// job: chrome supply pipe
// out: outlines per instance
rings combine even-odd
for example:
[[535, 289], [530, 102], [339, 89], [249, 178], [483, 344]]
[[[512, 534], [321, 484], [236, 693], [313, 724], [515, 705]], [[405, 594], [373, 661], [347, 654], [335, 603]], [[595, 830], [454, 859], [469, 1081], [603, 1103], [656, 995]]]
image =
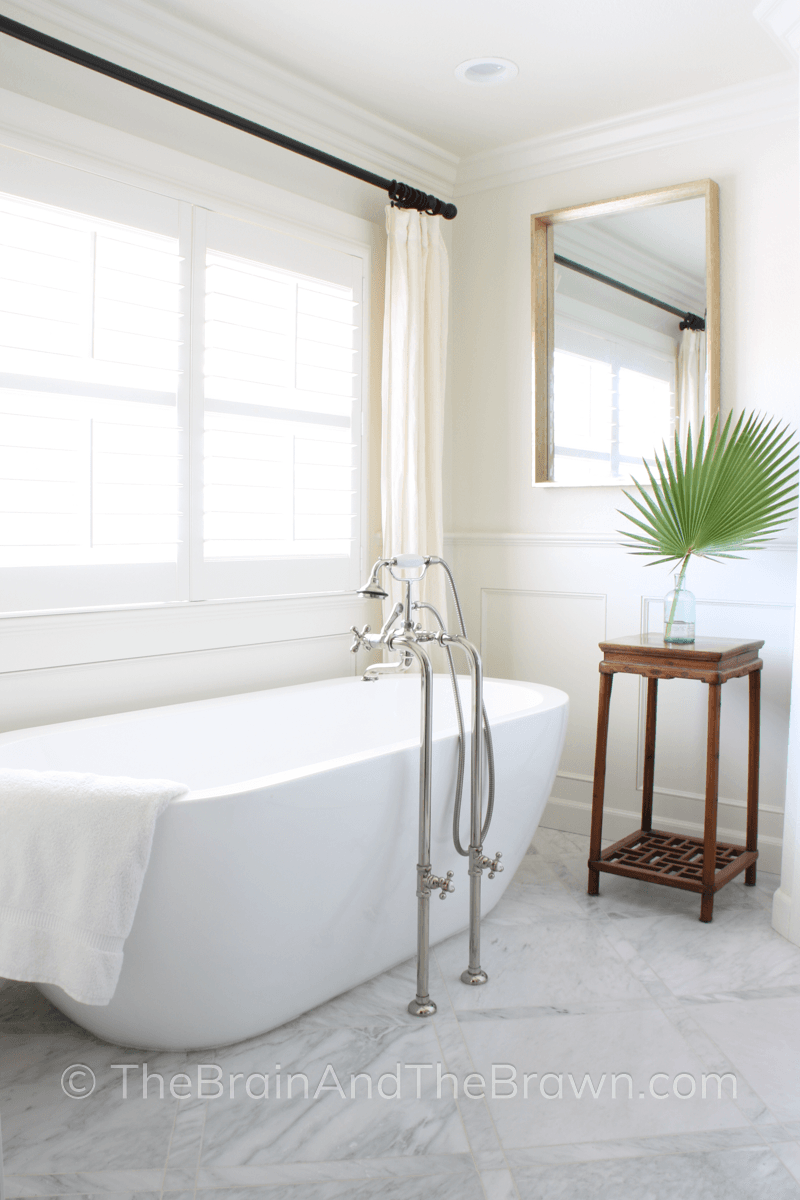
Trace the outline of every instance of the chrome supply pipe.
[[416, 996], [408, 1005], [409, 1014], [425, 1017], [432, 1015], [438, 1010], [429, 993], [430, 899], [432, 891], [440, 889], [440, 898], [445, 899], [447, 894], [455, 890], [452, 882], [452, 870], [443, 879], [433, 875], [430, 858], [432, 804], [431, 800], [432, 758], [433, 673], [429, 656], [417, 642], [402, 633], [389, 638], [389, 649], [407, 649], [420, 663], [422, 700], [417, 881], [417, 973]]

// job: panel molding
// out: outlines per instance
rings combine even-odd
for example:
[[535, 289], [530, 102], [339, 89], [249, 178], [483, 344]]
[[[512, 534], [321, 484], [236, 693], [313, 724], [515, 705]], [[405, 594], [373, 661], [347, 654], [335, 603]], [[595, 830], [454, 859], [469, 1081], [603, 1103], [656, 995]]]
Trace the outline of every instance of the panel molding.
[[[581, 549], [591, 547], [614, 547], [625, 550], [618, 534], [604, 531], [565, 531], [519, 533], [499, 531], [474, 532], [449, 532], [444, 535], [445, 544], [455, 547], [537, 547], [552, 548], [559, 547]], [[764, 546], [758, 553], [769, 552], [793, 553], [797, 551], [797, 542], [789, 539], [775, 539]]]
[[337, 631], [326, 634], [288, 638], [252, 644], [124, 658], [115, 662], [99, 661], [0, 673], [0, 730], [7, 731], [126, 711], [133, 711], [337, 677], [352, 676], [356, 665], [348, 649], [350, 635]]
[[368, 619], [374, 605], [351, 594], [270, 598], [266, 599], [182, 602], [148, 606], [0, 617], [0, 633], [5, 633], [1, 674], [169, 656], [312, 639], [322, 636], [346, 636], [350, 625]]
[[487, 615], [486, 597], [493, 594], [501, 595], [540, 596], [556, 597], [572, 599], [586, 599], [603, 600], [604, 614], [603, 618], [604, 630], [603, 637], [607, 636], [607, 621], [608, 599], [607, 593], [590, 591], [572, 591], [540, 589], [483, 587], [480, 590], [480, 643], [481, 651], [485, 643], [485, 638]]

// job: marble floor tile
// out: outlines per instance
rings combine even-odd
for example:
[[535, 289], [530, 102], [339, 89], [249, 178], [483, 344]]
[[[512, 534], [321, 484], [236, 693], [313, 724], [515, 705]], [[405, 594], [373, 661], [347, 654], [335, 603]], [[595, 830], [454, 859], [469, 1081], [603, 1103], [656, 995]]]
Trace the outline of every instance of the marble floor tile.
[[395, 1025], [399, 1027], [414, 1028], [420, 1020], [408, 1013], [407, 1005], [416, 993], [416, 959], [410, 959], [337, 997], [332, 999], [303, 1015], [300, 1019], [304, 1024], [317, 1024], [339, 1028], [346, 1025], [358, 1028], [373, 1028]]
[[[502, 924], [519, 924], [544, 921], [552, 922], [584, 920], [589, 916], [584, 908], [559, 882], [549, 883], [533, 883], [520, 881], [516, 876], [498, 903], [486, 917], [483, 923]], [[487, 889], [492, 885], [487, 882]]]
[[57, 1034], [74, 1037], [78, 1040], [86, 1040], [86, 1033], [55, 1008], [33, 984], [2, 980], [0, 990], [0, 1026], [5, 1034], [19, 1033], [31, 1036], [38, 1034]]
[[512, 1148], [506, 1151], [506, 1158], [510, 1169], [544, 1165], [554, 1165], [620, 1158], [639, 1158], [660, 1155], [691, 1154], [747, 1148], [764, 1149], [764, 1144], [759, 1132], [749, 1124], [734, 1128], [676, 1134], [662, 1134], [638, 1138], [614, 1138], [593, 1142], [564, 1142], [559, 1144]]
[[773, 1147], [773, 1151], [780, 1160], [789, 1171], [795, 1180], [800, 1184], [800, 1145], [796, 1142], [791, 1142], [787, 1143], [782, 1143]]
[[685, 1196], [697, 1200], [799, 1200], [800, 1187], [780, 1161], [769, 1150], [746, 1150], [723, 1153], [668, 1156], [631, 1160], [604, 1160], [588, 1163], [518, 1169], [514, 1172], [521, 1200], [620, 1200], [684, 1200]]
[[484, 1200], [484, 1194], [477, 1172], [469, 1176], [440, 1175], [420, 1177], [331, 1181], [301, 1184], [291, 1184], [219, 1191], [210, 1190], [196, 1193], [203, 1200], [419, 1200], [422, 1194], [426, 1200]]
[[656, 972], [674, 994], [706, 994], [757, 987], [761, 989], [800, 984], [800, 948], [787, 941], [771, 928], [768, 911], [755, 903], [752, 907], [715, 910], [714, 921], [704, 924], [697, 920], [680, 920], [670, 916], [633, 917], [615, 922], [619, 934]]
[[[178, 1102], [171, 1099], [145, 1101], [134, 1091], [124, 1100], [121, 1093], [121, 1072], [112, 1070], [111, 1064], [140, 1061], [138, 1052], [125, 1052], [83, 1034], [79, 1040], [76, 1035], [12, 1034], [0, 1039], [0, 1103], [6, 1171], [11, 1174], [57, 1174], [65, 1172], [164, 1168]], [[63, 1092], [60, 1080], [65, 1069], [80, 1062], [93, 1070], [98, 1084], [94, 1093], [84, 1099], [72, 1099]], [[161, 1055], [150, 1055], [150, 1068], [158, 1072]]]
[[196, 1099], [184, 1098], [179, 1103], [171, 1136], [166, 1165], [166, 1169], [171, 1172], [182, 1171], [194, 1176], [198, 1167], [208, 1102]]
[[800, 996], [689, 1007], [687, 1011], [721, 1050], [725, 1056], [745, 1078], [779, 1122], [800, 1120]]
[[490, 978], [487, 985], [475, 988], [459, 985], [458, 980], [468, 960], [467, 934], [459, 934], [437, 947], [436, 956], [449, 988], [456, 1013], [467, 1010], [525, 1005], [556, 1005], [612, 999], [623, 1001], [647, 998], [646, 989], [632, 976], [605, 937], [589, 922], [583, 920], [567, 921], [528, 921], [513, 924], [485, 921], [482, 927], [481, 961]]
[[542, 884], [558, 882], [558, 876], [553, 868], [553, 864], [541, 854], [532, 846], [523, 858], [514, 876], [514, 881], [525, 883], [535, 883]]
[[[755, 890], [735, 882], [718, 894], [713, 924], [699, 924], [696, 896], [607, 876], [596, 899], [585, 895], [588, 837], [541, 829], [504, 895], [483, 924], [483, 963], [491, 978], [486, 988], [464, 988], [459, 979], [467, 958], [466, 934], [433, 949], [430, 992], [440, 1007], [436, 1017], [422, 1023], [405, 1008], [415, 989], [415, 962], [402, 963], [268, 1035], [222, 1050], [173, 1055], [121, 1050], [101, 1043], [57, 1012], [32, 985], [0, 981], [0, 1106], [6, 1150], [7, 1200], [53, 1196], [190, 1200], [264, 1200], [390, 1200], [555, 1197], [640, 1200], [800, 1199], [800, 1091], [795, 1065], [800, 1059], [800, 951], [771, 931], [770, 905], [777, 878], [761, 873]], [[204, 1062], [218, 1064], [224, 1074], [270, 1074], [270, 1099], [248, 1099], [238, 1079], [235, 1100], [141, 1100], [141, 1070], [132, 1073], [129, 1100], [122, 1101], [118, 1063], [143, 1064], [167, 1076]], [[522, 1072], [562, 1074], [564, 1099], [545, 1100], [535, 1086], [528, 1100], [467, 1099], [462, 1081], [472, 1070], [491, 1076], [491, 1063], [512, 1063]], [[654, 1100], [647, 1091], [651, 1075], [734, 1070], [739, 1088], [738, 1101]], [[416, 1099], [414, 1074], [404, 1069], [401, 1100], [349, 1098], [350, 1074], [393, 1074], [398, 1063], [433, 1064]], [[285, 1099], [287, 1073], [308, 1073], [311, 1094], [329, 1064], [344, 1085], [345, 1100], [332, 1090], [315, 1099]], [[76, 1062], [95, 1071], [98, 1090], [86, 1100], [69, 1100], [60, 1089], [61, 1072]], [[608, 1076], [598, 1100], [574, 1097], [569, 1072], [579, 1087], [585, 1073]], [[611, 1072], [633, 1076], [635, 1098], [610, 1100]], [[460, 1081], [457, 1100], [446, 1083], [438, 1100], [433, 1077], [437, 1061]], [[274, 1097], [275, 1064], [280, 1064], [284, 1099]]]
[[588, 835], [575, 834], [557, 830], [540, 827], [535, 834], [532, 844], [533, 849], [546, 860], [559, 862], [565, 858], [579, 856], [588, 857], [589, 847], [589, 839]]
[[[435, 1065], [442, 1060], [434, 1023], [418, 1022], [411, 1030], [394, 1026], [367, 1030], [306, 1024], [301, 1019], [254, 1041], [218, 1051], [213, 1060], [223, 1070], [225, 1081], [232, 1075], [270, 1074], [272, 1088], [269, 1100], [252, 1100], [244, 1094], [244, 1081], [239, 1079], [234, 1101], [227, 1095], [208, 1104], [201, 1158], [201, 1166], [243, 1166], [274, 1162], [350, 1159], [404, 1155], [457, 1154], [470, 1151], [457, 1106], [444, 1090], [439, 1100], [434, 1087]], [[401, 1099], [382, 1098], [377, 1092], [381, 1075], [399, 1071], [402, 1079]], [[309, 1099], [304, 1099], [301, 1080], [292, 1099], [286, 1099], [287, 1073], [305, 1073], [309, 1080]], [[368, 1073], [374, 1092], [368, 1100], [366, 1079], [357, 1084], [357, 1099], [351, 1099], [351, 1074]], [[422, 1083], [419, 1099], [416, 1094], [416, 1071], [405, 1070], [405, 1064], [431, 1064], [434, 1069], [419, 1072]], [[276, 1064], [280, 1064], [283, 1085], [282, 1100], [274, 1096]], [[387, 1097], [395, 1090], [388, 1078], [381, 1087]], [[325, 1089], [314, 1100], [314, 1093], [324, 1082]], [[253, 1083], [253, 1090], [261, 1091], [261, 1083]], [[345, 1097], [335, 1087], [338, 1079]]]
[[519, 1195], [511, 1170], [500, 1170], [481, 1171], [480, 1176], [484, 1191], [486, 1200], [519, 1200]]
[[[706, 1101], [701, 1098], [703, 1065], [659, 1009], [588, 1016], [565, 1016], [531, 1020], [479, 1021], [464, 1024], [465, 1036], [476, 1070], [484, 1076], [490, 1094], [493, 1065], [500, 1081], [512, 1075], [499, 1064], [515, 1067], [517, 1092], [498, 1081], [495, 1098], [487, 1102], [506, 1155], [514, 1148], [719, 1130], [747, 1126], [745, 1118], [726, 1093], [718, 1101], [715, 1087]], [[683, 1100], [675, 1096], [672, 1083], [680, 1074], [679, 1090], [689, 1092], [694, 1081], [695, 1095]], [[611, 1095], [613, 1074], [619, 1077], [615, 1098]], [[524, 1074], [531, 1075], [525, 1099]], [[658, 1100], [651, 1092], [668, 1095]]]
[[80, 1195], [136, 1195], [160, 1194], [164, 1173], [160, 1170], [111, 1171], [35, 1175], [5, 1175], [6, 1200], [33, 1200], [37, 1197], [60, 1196], [76, 1197]]
[[286, 1185], [357, 1180], [403, 1178], [439, 1175], [470, 1176], [476, 1171], [472, 1155], [464, 1153], [455, 1155], [402, 1155], [394, 1157], [262, 1164], [257, 1166], [200, 1168], [197, 1178], [198, 1192]]

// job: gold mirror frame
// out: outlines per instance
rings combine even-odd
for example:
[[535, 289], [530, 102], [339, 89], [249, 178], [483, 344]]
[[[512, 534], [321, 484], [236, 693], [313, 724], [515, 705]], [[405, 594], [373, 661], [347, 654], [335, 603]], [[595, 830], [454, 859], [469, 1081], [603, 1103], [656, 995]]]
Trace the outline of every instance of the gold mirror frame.
[[712, 420], [719, 413], [720, 395], [720, 295], [719, 272], [719, 187], [712, 179], [697, 181], [537, 214], [531, 217], [532, 277], [532, 333], [534, 412], [534, 483], [553, 483], [553, 354], [554, 344], [553, 227], [557, 224], [703, 197], [705, 201], [707, 332], [707, 416]]

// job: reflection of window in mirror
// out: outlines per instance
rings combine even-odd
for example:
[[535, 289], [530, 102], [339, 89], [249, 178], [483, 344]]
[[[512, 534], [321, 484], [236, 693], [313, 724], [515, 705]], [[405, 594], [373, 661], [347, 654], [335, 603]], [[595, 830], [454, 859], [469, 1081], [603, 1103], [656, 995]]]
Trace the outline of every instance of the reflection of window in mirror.
[[689, 425], [696, 431], [703, 417], [715, 411], [716, 372], [709, 378], [717, 348], [708, 353], [709, 302], [709, 294], [716, 301], [716, 287], [707, 287], [708, 260], [716, 271], [716, 255], [708, 256], [707, 201], [710, 181], [703, 181], [689, 198], [658, 202], [662, 192], [534, 217], [534, 273], [537, 267], [536, 230], [540, 230], [539, 268], [546, 270], [545, 312], [535, 303], [534, 351], [547, 356], [547, 371], [535, 370], [539, 390], [544, 379], [547, 396], [537, 396], [537, 482], [583, 485], [629, 482], [632, 477], [647, 478], [642, 463], [677, 433], [683, 441]]

